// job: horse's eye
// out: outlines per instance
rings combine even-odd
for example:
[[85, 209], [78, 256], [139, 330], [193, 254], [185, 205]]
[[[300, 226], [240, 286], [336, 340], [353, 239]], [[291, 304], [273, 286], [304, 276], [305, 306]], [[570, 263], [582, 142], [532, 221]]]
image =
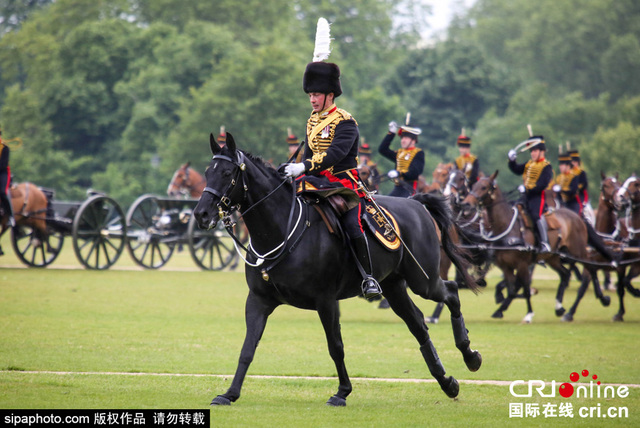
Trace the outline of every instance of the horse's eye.
[[230, 170], [227, 170], [223, 171], [222, 175], [223, 177], [227, 177], [231, 176], [232, 172]]

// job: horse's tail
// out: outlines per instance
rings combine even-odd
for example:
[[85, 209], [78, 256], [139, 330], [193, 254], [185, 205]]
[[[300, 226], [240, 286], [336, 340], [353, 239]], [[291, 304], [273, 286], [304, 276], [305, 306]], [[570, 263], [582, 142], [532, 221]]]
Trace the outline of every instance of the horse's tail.
[[462, 275], [465, 285], [475, 293], [479, 290], [476, 283], [468, 272], [468, 269], [470, 265], [467, 251], [455, 245], [451, 237], [451, 229], [459, 231], [459, 227], [455, 223], [446, 198], [437, 194], [420, 193], [411, 197], [424, 205], [436, 222], [441, 232], [443, 249], [454, 265]]
[[610, 261], [615, 260], [615, 256], [612, 252], [606, 245], [601, 237], [597, 233], [588, 221], [584, 221], [587, 229], [588, 239], [588, 243], [606, 259]]

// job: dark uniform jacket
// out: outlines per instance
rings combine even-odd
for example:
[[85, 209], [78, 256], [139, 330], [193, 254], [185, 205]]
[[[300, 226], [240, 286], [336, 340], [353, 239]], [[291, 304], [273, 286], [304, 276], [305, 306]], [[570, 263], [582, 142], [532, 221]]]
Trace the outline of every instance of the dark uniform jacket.
[[588, 191], [588, 183], [587, 176], [584, 170], [577, 166], [572, 169], [572, 173], [577, 176], [578, 180], [578, 196], [579, 202], [581, 206], [589, 202]]
[[511, 171], [518, 175], [522, 175], [525, 188], [524, 200], [527, 210], [534, 221], [538, 221], [546, 209], [544, 192], [553, 178], [553, 169], [551, 164], [544, 158], [536, 162], [530, 160], [525, 164], [520, 164], [515, 161], [509, 161], [509, 167]]
[[391, 143], [396, 134], [392, 133], [388, 133], [383, 140], [379, 148], [379, 153], [391, 161], [395, 162], [395, 169], [398, 171], [400, 180], [396, 183], [396, 187], [391, 195], [408, 197], [415, 193], [417, 186], [417, 181], [424, 168], [425, 159], [423, 151], [420, 148], [400, 149], [396, 151], [390, 149]]
[[578, 196], [579, 184], [579, 177], [574, 174], [572, 169], [569, 173], [558, 175], [556, 181], [561, 188], [560, 194], [563, 206], [581, 215], [582, 205]]

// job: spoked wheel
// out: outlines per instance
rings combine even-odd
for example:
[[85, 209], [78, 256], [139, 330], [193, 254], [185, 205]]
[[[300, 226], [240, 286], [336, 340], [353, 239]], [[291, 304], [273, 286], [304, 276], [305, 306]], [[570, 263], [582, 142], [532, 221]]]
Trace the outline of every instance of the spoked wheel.
[[143, 195], [136, 200], [127, 213], [127, 222], [128, 234], [127, 245], [131, 256], [138, 265], [150, 269], [156, 269], [165, 265], [171, 257], [176, 246], [175, 237], [171, 230], [165, 228], [162, 211], [158, 204], [157, 197], [153, 195]]
[[124, 248], [126, 235], [126, 227], [124, 213], [118, 204], [111, 198], [101, 195], [96, 195], [85, 201], [78, 210], [74, 218], [72, 231], [74, 250], [77, 258], [87, 269], [108, 269], [118, 260]]
[[205, 270], [221, 270], [233, 263], [237, 264], [238, 256], [234, 249], [233, 239], [226, 231], [221, 221], [218, 223], [215, 229], [205, 230], [199, 228], [196, 221], [195, 216], [191, 216], [188, 227], [188, 237], [189, 247], [192, 258], [198, 266]]
[[45, 267], [52, 263], [59, 255], [64, 242], [64, 234], [49, 228], [46, 236], [38, 229], [28, 225], [19, 224], [12, 228], [11, 232], [13, 249], [18, 258], [27, 265], [33, 267]]

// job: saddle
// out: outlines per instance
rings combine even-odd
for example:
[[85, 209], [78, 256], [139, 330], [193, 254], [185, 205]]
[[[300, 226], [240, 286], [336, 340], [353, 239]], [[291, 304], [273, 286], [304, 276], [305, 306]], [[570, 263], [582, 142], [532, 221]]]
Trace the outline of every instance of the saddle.
[[[329, 195], [324, 195], [320, 192], [303, 192], [300, 195], [306, 202], [314, 207], [323, 220], [329, 232], [344, 239], [344, 233], [340, 225], [339, 218], [352, 207], [340, 192], [333, 193]], [[371, 201], [365, 199], [365, 209], [361, 217], [369, 230], [384, 247], [390, 251], [395, 251], [399, 249], [401, 245], [401, 241], [395, 231], [399, 231], [398, 225], [396, 220], [390, 212], [381, 206], [383, 213], [380, 212]]]
[[[549, 209], [543, 214], [547, 224], [548, 230], [555, 230], [560, 229], [561, 226], [559, 220], [558, 220], [554, 210]], [[524, 208], [522, 204], [517, 204], [517, 208], [520, 215], [523, 220], [524, 226], [528, 229], [533, 230], [533, 221], [528, 212]]]

